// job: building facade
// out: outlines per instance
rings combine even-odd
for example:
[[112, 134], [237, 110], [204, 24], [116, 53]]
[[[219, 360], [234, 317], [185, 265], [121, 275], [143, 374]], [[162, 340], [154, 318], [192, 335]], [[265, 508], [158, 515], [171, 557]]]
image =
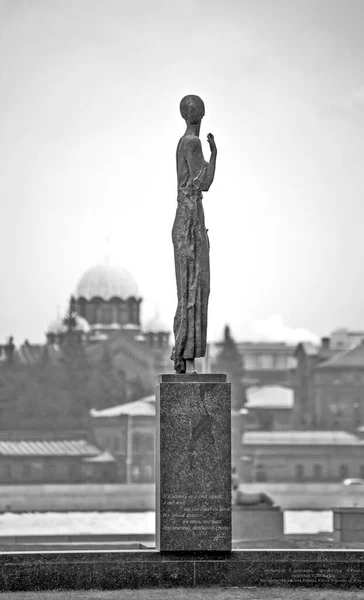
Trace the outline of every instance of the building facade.
[[364, 345], [362, 341], [359, 345], [338, 354], [329, 360], [321, 363], [315, 368], [314, 377], [315, 398], [314, 413], [314, 420], [316, 427], [324, 429], [338, 429], [355, 432], [364, 425]]
[[292, 431], [274, 431], [276, 432], [250, 431], [244, 433], [242, 441], [242, 455], [240, 467], [241, 480], [247, 482], [296, 483], [335, 482], [341, 482], [347, 478], [364, 478], [364, 441], [358, 436], [342, 431]]
[[292, 417], [293, 413], [294, 393], [292, 389], [280, 386], [266, 386], [259, 388], [251, 388], [247, 390], [247, 401], [244, 407], [241, 411], [244, 417], [244, 430], [264, 430], [268, 431], [275, 430], [291, 430], [293, 426]]
[[52, 484], [113, 483], [119, 479], [115, 459], [111, 456], [106, 456], [94, 442], [89, 439], [86, 431], [61, 431], [48, 435], [43, 431], [25, 431], [4, 431], [0, 436], [0, 485]]
[[333, 350], [337, 351], [341, 351], [348, 350], [358, 345], [364, 341], [364, 332], [362, 331], [354, 330], [354, 331], [343, 328], [338, 329], [331, 333], [330, 338], [330, 346]]

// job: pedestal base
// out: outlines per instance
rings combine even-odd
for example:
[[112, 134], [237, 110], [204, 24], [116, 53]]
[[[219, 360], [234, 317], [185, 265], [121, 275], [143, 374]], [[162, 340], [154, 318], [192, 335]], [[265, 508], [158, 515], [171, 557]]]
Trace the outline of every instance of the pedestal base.
[[157, 419], [156, 426], [156, 548], [161, 551], [231, 551], [231, 397], [230, 384], [226, 383], [226, 375], [194, 375], [160, 375], [156, 398]]

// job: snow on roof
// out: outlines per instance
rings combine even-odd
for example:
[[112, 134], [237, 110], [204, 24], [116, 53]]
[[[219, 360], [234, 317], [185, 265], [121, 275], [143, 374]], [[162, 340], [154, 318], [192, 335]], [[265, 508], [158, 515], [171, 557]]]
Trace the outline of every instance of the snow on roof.
[[100, 450], [95, 446], [86, 440], [14, 440], [8, 440], [4, 441], [0, 441], [0, 455], [13, 456], [91, 456], [99, 454]]
[[91, 409], [90, 413], [92, 417], [100, 418], [99, 417], [107, 418], [116, 417], [124, 415], [129, 416], [155, 416], [155, 395], [151, 395], [136, 401], [115, 406], [101, 410]]
[[83, 462], [100, 463], [106, 463], [115, 462], [115, 458], [107, 451], [105, 451], [95, 456], [83, 459]]
[[279, 386], [266, 386], [259, 388], [251, 388], [246, 391], [247, 398], [247, 402], [244, 408], [248, 409], [257, 408], [268, 408], [289, 409], [293, 409], [294, 399], [294, 393], [292, 389]]
[[353, 434], [348, 433], [344, 431], [292, 431], [248, 431], [244, 433], [242, 441], [244, 445], [284, 445], [288, 444], [301, 445], [361, 445], [364, 443], [360, 438]]

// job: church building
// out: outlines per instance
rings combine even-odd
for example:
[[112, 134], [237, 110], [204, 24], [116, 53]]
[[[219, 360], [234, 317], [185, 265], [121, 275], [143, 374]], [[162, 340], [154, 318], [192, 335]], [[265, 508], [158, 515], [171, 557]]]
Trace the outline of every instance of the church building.
[[[116, 333], [126, 334], [129, 338], [155, 348], [169, 348], [169, 329], [161, 320], [158, 314], [147, 324], [143, 335], [140, 317], [140, 310], [142, 299], [139, 294], [138, 287], [132, 276], [124, 268], [113, 265], [106, 261], [104, 263], [91, 267], [80, 277], [74, 292], [74, 306], [76, 323], [75, 327], [89, 343], [104, 341]], [[49, 343], [61, 342], [67, 330], [64, 319], [60, 317], [49, 325], [46, 334]]]

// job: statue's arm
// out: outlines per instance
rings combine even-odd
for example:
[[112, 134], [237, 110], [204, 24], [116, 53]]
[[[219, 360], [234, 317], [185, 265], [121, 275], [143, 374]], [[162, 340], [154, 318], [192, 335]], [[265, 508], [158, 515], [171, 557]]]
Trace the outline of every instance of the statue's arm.
[[217, 149], [213, 134], [209, 133], [207, 136], [207, 140], [209, 144], [211, 152], [210, 159], [207, 170], [207, 187], [201, 191], [208, 191], [214, 179], [216, 165]]
[[209, 134], [208, 139], [211, 150], [211, 155], [209, 164], [205, 161], [203, 156], [201, 142], [198, 137], [192, 138], [186, 145], [186, 158], [190, 174], [194, 182], [196, 188], [200, 191], [208, 191], [213, 181], [214, 177], [216, 162], [216, 153], [217, 155], [216, 145], [214, 145], [215, 150], [210, 146], [214, 143], [212, 135], [212, 141], [210, 144]]

